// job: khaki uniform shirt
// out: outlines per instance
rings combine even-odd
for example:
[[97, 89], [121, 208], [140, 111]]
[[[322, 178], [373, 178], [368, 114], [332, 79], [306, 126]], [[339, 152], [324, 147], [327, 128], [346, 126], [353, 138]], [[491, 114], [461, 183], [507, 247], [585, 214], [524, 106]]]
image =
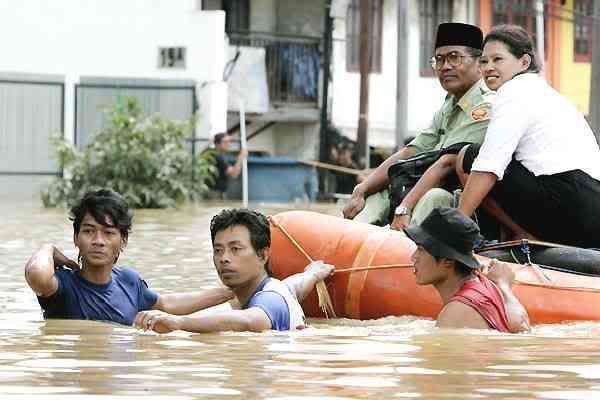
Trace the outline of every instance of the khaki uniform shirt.
[[482, 144], [489, 122], [491, 106], [496, 94], [487, 87], [482, 79], [476, 83], [457, 101], [454, 96], [448, 95], [443, 105], [434, 115], [431, 125], [426, 129], [422, 130], [416, 138], [408, 145], [417, 148], [417, 154], [427, 151], [442, 149], [461, 142], [475, 143]]

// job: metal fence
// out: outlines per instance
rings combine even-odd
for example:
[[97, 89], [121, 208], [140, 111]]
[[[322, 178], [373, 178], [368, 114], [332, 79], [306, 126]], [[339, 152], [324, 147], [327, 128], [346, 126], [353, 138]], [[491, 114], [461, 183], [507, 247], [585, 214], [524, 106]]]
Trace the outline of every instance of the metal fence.
[[292, 36], [260, 32], [249, 32], [237, 31], [229, 33], [230, 44], [234, 46], [265, 47], [266, 57], [266, 66], [270, 100], [274, 103], [317, 103], [318, 99], [321, 56], [320, 49], [320, 39], [312, 37]]
[[50, 135], [64, 132], [64, 78], [60, 77], [36, 76], [13, 76], [1, 75], [0, 80], [0, 144], [0, 175], [61, 175], [57, 162], [53, 157], [50, 141]]
[[[75, 85], [75, 142], [79, 148], [85, 147], [97, 132], [104, 128], [109, 121], [105, 111], [113, 105], [122, 96], [135, 96], [140, 102], [146, 116], [158, 112], [163, 118], [175, 120], [185, 120], [192, 117], [197, 108], [197, 102], [195, 94], [195, 85], [193, 81], [103, 78], [82, 78], [80, 84]], [[194, 151], [194, 141], [190, 141], [191, 151]]]

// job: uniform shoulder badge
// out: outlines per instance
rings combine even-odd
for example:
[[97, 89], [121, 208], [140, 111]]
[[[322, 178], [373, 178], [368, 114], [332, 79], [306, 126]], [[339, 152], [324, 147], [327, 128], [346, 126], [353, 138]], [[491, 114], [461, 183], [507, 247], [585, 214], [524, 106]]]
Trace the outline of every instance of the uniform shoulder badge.
[[489, 110], [487, 105], [485, 106], [479, 107], [471, 111], [470, 115], [473, 120], [478, 121], [484, 120], [489, 118]]

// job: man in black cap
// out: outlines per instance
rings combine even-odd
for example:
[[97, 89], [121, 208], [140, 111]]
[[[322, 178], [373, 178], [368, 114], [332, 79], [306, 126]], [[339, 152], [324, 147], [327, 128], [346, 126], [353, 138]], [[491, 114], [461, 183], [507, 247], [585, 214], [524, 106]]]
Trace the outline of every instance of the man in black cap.
[[437, 326], [444, 328], [460, 328], [493, 329], [503, 332], [515, 333], [529, 330], [529, 319], [526, 311], [512, 292], [510, 285], [514, 279], [514, 273], [506, 263], [492, 260], [487, 276], [477, 272], [482, 267], [472, 253], [474, 244], [479, 237], [479, 227], [455, 208], [441, 207], [434, 209], [421, 225], [412, 225], [405, 229], [405, 233], [418, 245], [417, 249], [413, 255], [414, 269], [417, 285], [432, 284], [440, 294], [444, 306], [437, 318]]
[[362, 222], [375, 223], [385, 220], [390, 213], [387, 189], [388, 183], [388, 167], [400, 160], [405, 160], [427, 151], [443, 149], [445, 154], [434, 164], [395, 210], [392, 228], [400, 230], [411, 222], [420, 223], [436, 205], [452, 205], [453, 197], [449, 191], [459, 187], [457, 180], [455, 186], [444, 186], [448, 190], [436, 189], [443, 186], [447, 177], [453, 175], [456, 155], [463, 145], [470, 143], [482, 143], [489, 120], [489, 113], [495, 93], [489, 90], [481, 78], [478, 59], [482, 51], [483, 34], [479, 28], [473, 25], [458, 23], [445, 23], [439, 25], [436, 38], [435, 51], [432, 61], [432, 67], [441, 85], [448, 93], [444, 104], [434, 115], [430, 126], [422, 131], [405, 147], [401, 149], [386, 160], [362, 182], [355, 186], [350, 200], [343, 210], [344, 217]]

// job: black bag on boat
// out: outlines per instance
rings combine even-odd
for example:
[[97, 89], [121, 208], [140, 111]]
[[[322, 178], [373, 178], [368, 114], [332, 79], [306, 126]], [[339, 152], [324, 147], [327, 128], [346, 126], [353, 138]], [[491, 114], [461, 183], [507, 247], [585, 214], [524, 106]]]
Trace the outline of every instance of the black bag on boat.
[[396, 207], [398, 206], [423, 175], [428, 168], [434, 163], [445, 153], [442, 149], [422, 153], [414, 157], [404, 160], [400, 160], [392, 165], [388, 168], [389, 188], [390, 211], [388, 217], [390, 222], [393, 220]]
[[[388, 217], [390, 224], [394, 217], [394, 211], [431, 165], [435, 163], [439, 158], [446, 154], [457, 154], [462, 148], [470, 143], [461, 142], [452, 145], [444, 149], [427, 151], [405, 160], [400, 160], [393, 164], [388, 168], [390, 208]], [[444, 187], [451, 192], [460, 187], [458, 180], [453, 173]]]

